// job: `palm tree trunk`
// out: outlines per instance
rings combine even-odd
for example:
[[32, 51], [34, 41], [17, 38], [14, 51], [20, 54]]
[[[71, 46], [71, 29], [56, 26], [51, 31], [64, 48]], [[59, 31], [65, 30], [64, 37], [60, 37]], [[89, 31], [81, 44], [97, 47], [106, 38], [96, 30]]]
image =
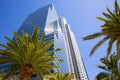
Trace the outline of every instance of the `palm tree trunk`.
[[29, 80], [32, 75], [34, 69], [33, 69], [32, 65], [26, 64], [24, 65], [23, 65], [20, 71], [20, 80]]

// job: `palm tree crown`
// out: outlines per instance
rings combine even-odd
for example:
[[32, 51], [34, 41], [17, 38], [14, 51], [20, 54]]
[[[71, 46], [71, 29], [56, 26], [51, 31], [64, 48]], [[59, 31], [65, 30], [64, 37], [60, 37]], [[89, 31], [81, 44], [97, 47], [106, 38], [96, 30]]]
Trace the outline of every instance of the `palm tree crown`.
[[103, 65], [98, 65], [96, 66], [106, 71], [104, 72], [100, 72], [95, 78], [95, 80], [120, 80], [120, 72], [119, 68], [120, 70], [120, 65], [117, 65], [120, 64], [120, 63], [117, 62], [120, 60], [114, 55], [110, 55], [110, 59], [102, 58], [101, 57], [101, 61], [100, 59], [101, 63], [105, 64]]
[[103, 12], [103, 16], [104, 14], [105, 18], [98, 17], [96, 18], [105, 22], [104, 25], [101, 26], [101, 32], [96, 33], [91, 35], [86, 36], [82, 39], [87, 40], [94, 39], [102, 36], [106, 36], [94, 46], [90, 53], [90, 56], [97, 50], [95, 49], [99, 49], [97, 48], [102, 45], [105, 41], [109, 40], [109, 42], [106, 55], [107, 58], [110, 53], [112, 48], [113, 43], [116, 41], [116, 47], [118, 52], [116, 53], [118, 54], [120, 50], [119, 47], [120, 49], [120, 8], [117, 2], [117, 0], [115, 2], [115, 11], [113, 12], [110, 11], [109, 8], [107, 8], [108, 14]]
[[23, 32], [23, 34], [21, 38], [14, 30], [14, 34], [15, 40], [11, 39], [6, 36], [5, 35], [5, 39], [7, 39], [8, 43], [6, 45], [2, 44], [0, 44], [0, 46], [4, 47], [6, 49], [0, 49], [0, 55], [4, 56], [2, 57], [0, 57], [0, 64], [12, 63], [11, 64], [9, 68], [10, 70], [7, 74], [5, 78], [6, 78], [12, 75], [17, 72], [18, 73], [20, 74], [20, 79], [23, 80], [29, 80], [29, 78], [33, 75], [31, 74], [35, 74], [38, 75], [41, 79], [43, 75], [50, 72], [50, 69], [56, 68], [60, 68], [59, 67], [52, 64], [50, 63], [55, 61], [56, 56], [54, 56], [54, 52], [61, 50], [59, 48], [54, 50], [50, 50], [52, 47], [53, 49], [53, 42], [51, 41], [44, 41], [45, 35], [45, 33], [39, 40], [39, 34], [40, 32], [38, 28], [35, 28], [33, 33], [31, 37], [28, 33]]

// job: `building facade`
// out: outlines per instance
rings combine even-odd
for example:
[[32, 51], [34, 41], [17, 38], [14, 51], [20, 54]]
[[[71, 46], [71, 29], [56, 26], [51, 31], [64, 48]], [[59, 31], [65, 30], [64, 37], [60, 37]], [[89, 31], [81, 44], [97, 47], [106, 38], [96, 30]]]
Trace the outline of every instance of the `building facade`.
[[32, 34], [34, 27], [38, 27], [39, 28], [41, 33], [40, 36], [40, 38], [45, 31], [46, 36], [45, 40], [48, 40], [50, 35], [51, 37], [50, 39], [54, 41], [54, 49], [58, 48], [62, 48], [62, 50], [54, 54], [59, 57], [59, 58], [64, 60], [64, 62], [60, 63], [53, 63], [56, 65], [60, 66], [60, 69], [58, 70], [53, 70], [56, 71], [60, 71], [62, 73], [68, 73], [66, 72], [74, 73], [75, 75], [75, 80], [88, 80], [88, 78], [83, 61], [81, 56], [76, 42], [75, 37], [69, 26], [66, 21], [65, 18], [58, 17], [58, 16], [55, 9], [53, 4], [50, 4], [46, 6], [39, 9], [33, 13], [30, 14], [23, 23], [20, 27], [17, 34], [22, 35], [22, 31], [24, 31], [30, 34]]

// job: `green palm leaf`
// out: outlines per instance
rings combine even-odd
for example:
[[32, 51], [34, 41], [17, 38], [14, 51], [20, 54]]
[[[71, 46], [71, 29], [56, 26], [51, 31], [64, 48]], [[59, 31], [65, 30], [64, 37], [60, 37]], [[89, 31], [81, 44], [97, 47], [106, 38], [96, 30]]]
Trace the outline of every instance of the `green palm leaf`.
[[39, 36], [38, 36], [40, 33], [39, 29], [35, 28], [33, 33], [32, 36], [32, 40], [34, 43], [35, 44], [38, 42]]
[[109, 39], [109, 37], [105, 37], [105, 38], [98, 42], [93, 48], [90, 53], [90, 56], [102, 45], [105, 41]]
[[110, 73], [104, 72], [100, 72], [95, 78], [95, 80], [114, 80], [110, 77], [112, 77]]
[[108, 57], [108, 56], [111, 52], [113, 43], [116, 41], [116, 38], [111, 38], [108, 45], [107, 53], [106, 57]]
[[111, 20], [105, 18], [97, 17], [96, 16], [97, 19], [105, 22], [110, 22]]
[[95, 78], [95, 80], [105, 80], [103, 79], [107, 80], [105, 79], [110, 80], [119, 80], [120, 78], [120, 73], [118, 65], [119, 63], [118, 64], [119, 59], [115, 56], [117, 55], [110, 55], [109, 59], [103, 58], [101, 58], [101, 63], [102, 61], [103, 65], [97, 65], [97, 67], [104, 70], [106, 72], [100, 72]]
[[83, 37], [83, 40], [89, 40], [97, 38], [101, 36], [102, 35], [104, 34], [100, 32], [87, 36]]
[[114, 3], [115, 7], [115, 10], [116, 14], [119, 13], [120, 9], [119, 8], [119, 4], [118, 6], [117, 0], [115, 0], [115, 5]]
[[10, 71], [4, 76], [3, 80], [4, 80], [10, 76], [14, 75], [16, 72], [20, 67], [20, 65], [14, 65], [10, 67]]
[[52, 80], [50, 79], [55, 80], [73, 80], [73, 77], [74, 75], [70, 73], [63, 73], [63, 74], [58, 72], [56, 73], [52, 74], [54, 73], [52, 73], [44, 76], [44, 80]]

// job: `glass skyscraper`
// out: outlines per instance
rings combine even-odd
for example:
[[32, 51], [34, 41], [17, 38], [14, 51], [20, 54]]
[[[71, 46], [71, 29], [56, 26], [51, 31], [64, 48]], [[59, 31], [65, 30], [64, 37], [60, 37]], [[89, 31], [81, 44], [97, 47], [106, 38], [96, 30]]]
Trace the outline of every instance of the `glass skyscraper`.
[[[45, 40], [51, 39], [52, 40], [54, 41], [54, 49], [57, 48], [62, 48], [62, 50], [56, 53], [54, 54], [59, 57], [59, 58], [64, 60], [64, 62], [60, 63], [53, 63], [56, 65], [60, 66], [60, 69], [57, 71], [60, 71], [62, 73], [68, 73], [66, 72], [74, 73], [75, 75], [74, 80], [88, 80], [88, 78], [84, 65], [83, 61], [81, 56], [76, 42], [75, 37], [69, 26], [66, 21], [65, 18], [61, 17], [58, 17], [58, 16], [55, 9], [53, 4], [50, 4], [37, 10], [36, 12], [32, 13], [29, 15], [28, 16], [21, 26], [18, 31], [18, 34], [22, 35], [22, 31], [24, 31], [30, 34], [32, 34], [34, 27], [38, 27], [39, 28], [41, 33], [40, 36], [40, 38], [45, 31], [46, 36]], [[50, 35], [50, 38], [49, 37]]]

